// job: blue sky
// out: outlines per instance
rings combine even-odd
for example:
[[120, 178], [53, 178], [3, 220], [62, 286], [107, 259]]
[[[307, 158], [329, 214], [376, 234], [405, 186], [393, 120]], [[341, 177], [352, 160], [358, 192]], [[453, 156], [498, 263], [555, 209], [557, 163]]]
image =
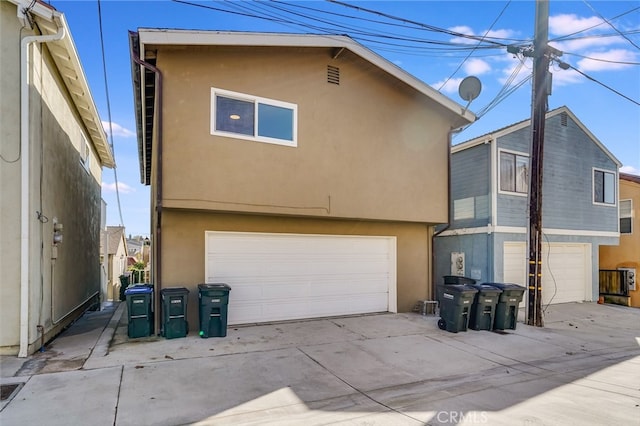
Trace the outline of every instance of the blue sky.
[[[466, 35], [483, 36], [503, 44], [529, 45], [534, 37], [535, 1], [345, 1], [358, 9], [337, 3], [312, 1], [281, 2], [225, 1], [201, 1], [202, 7], [171, 1], [62, 1], [49, 2], [66, 16], [97, 107], [108, 134], [112, 131], [123, 220], [129, 234], [149, 235], [149, 188], [140, 184], [128, 38], [128, 31], [140, 28], [162, 28], [347, 34], [461, 104], [467, 103], [458, 97], [458, 83], [466, 76], [475, 75], [482, 81], [482, 93], [469, 107], [476, 115], [492, 104], [508, 81], [515, 85], [531, 74], [532, 61], [509, 53], [503, 48], [472, 50], [478, 41], [432, 30], [443, 29]], [[564, 53], [560, 59], [582, 72], [560, 69], [557, 63], [552, 65], [553, 87], [548, 109], [567, 105], [585, 125], [624, 164], [623, 171], [640, 174], [640, 9], [640, 1], [558, 1], [550, 0], [549, 39], [567, 38], [549, 43]], [[519, 88], [480, 116], [479, 120], [454, 138], [454, 144], [528, 118], [531, 110], [531, 82], [526, 80]], [[108, 205], [108, 225], [120, 225], [113, 170], [105, 169], [103, 175], [103, 197]], [[101, 21], [106, 63], [108, 96], [105, 88], [100, 31]], [[404, 23], [371, 11], [404, 18]], [[424, 39], [445, 44], [426, 44]]]

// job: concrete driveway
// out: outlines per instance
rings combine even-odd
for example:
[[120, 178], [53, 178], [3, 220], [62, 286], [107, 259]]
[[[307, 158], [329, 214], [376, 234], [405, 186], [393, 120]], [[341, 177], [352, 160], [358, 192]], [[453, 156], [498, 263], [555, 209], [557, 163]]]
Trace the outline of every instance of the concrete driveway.
[[1, 425], [44, 423], [48, 424], [163, 425], [287, 424], [404, 425], [442, 424], [567, 425], [640, 424], [640, 309], [586, 303], [553, 305], [546, 312], [544, 328], [534, 328], [519, 322], [516, 329], [501, 333], [471, 330], [455, 334], [439, 330], [436, 317], [413, 314], [382, 314], [229, 328], [227, 337], [202, 339], [194, 335], [170, 340], [159, 337], [127, 339], [125, 305], [121, 305], [98, 326], [60, 336], [43, 352], [25, 361], [2, 356], [3, 383], [16, 382], [25, 383], [0, 413]]

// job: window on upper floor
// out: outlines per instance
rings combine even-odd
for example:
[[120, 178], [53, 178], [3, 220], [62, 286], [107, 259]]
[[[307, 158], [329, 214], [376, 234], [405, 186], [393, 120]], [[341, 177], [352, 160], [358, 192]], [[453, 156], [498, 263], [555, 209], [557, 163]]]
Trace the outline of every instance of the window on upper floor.
[[80, 156], [80, 162], [86, 171], [90, 171], [90, 167], [91, 151], [89, 144], [83, 136], [83, 140], [81, 141]]
[[211, 115], [211, 134], [290, 146], [297, 147], [297, 105], [280, 101], [212, 88], [211, 93], [212, 98]]
[[593, 201], [595, 204], [614, 205], [616, 204], [616, 191], [615, 187], [616, 177], [616, 173], [609, 171], [597, 169], [593, 168]]
[[633, 208], [632, 199], [626, 200], [620, 200], [620, 234], [632, 234], [633, 231], [632, 228]]
[[528, 193], [529, 181], [529, 159], [528, 155], [506, 151], [500, 151], [499, 182], [501, 192], [511, 193], [525, 195]]

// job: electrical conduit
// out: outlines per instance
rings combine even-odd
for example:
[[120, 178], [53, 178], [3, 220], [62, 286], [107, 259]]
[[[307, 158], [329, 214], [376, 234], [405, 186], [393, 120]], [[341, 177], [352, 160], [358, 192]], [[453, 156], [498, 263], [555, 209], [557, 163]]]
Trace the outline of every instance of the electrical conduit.
[[[20, 338], [19, 357], [27, 357], [29, 344], [29, 302], [30, 282], [29, 278], [30, 270], [29, 256], [30, 246], [30, 236], [29, 215], [30, 207], [29, 198], [30, 176], [30, 138], [29, 127], [30, 123], [29, 106], [29, 48], [32, 43], [45, 43], [62, 39], [66, 33], [64, 27], [58, 27], [58, 33], [50, 35], [42, 35], [26, 36], [21, 40], [20, 61], [20, 82], [21, 86], [20, 101], [20, 141], [21, 163], [21, 205], [20, 274]], [[30, 11], [26, 10], [21, 12], [26, 16]]]

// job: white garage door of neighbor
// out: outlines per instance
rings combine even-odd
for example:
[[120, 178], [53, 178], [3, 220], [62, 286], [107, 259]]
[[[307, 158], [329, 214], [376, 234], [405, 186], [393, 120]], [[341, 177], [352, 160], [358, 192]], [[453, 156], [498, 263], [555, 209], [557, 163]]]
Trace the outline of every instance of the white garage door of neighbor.
[[205, 273], [207, 283], [225, 283], [231, 286], [228, 309], [228, 324], [237, 324], [365, 313], [397, 311], [396, 292], [396, 237], [282, 234], [225, 232], [206, 231], [205, 236], [205, 248], [206, 252]]
[[[542, 287], [543, 305], [550, 303], [560, 303], [590, 300], [592, 295], [591, 258], [590, 245], [586, 244], [558, 243], [544, 244], [543, 245], [543, 266]], [[504, 242], [504, 281], [519, 284], [528, 287], [528, 281], [526, 244], [522, 242]]]

